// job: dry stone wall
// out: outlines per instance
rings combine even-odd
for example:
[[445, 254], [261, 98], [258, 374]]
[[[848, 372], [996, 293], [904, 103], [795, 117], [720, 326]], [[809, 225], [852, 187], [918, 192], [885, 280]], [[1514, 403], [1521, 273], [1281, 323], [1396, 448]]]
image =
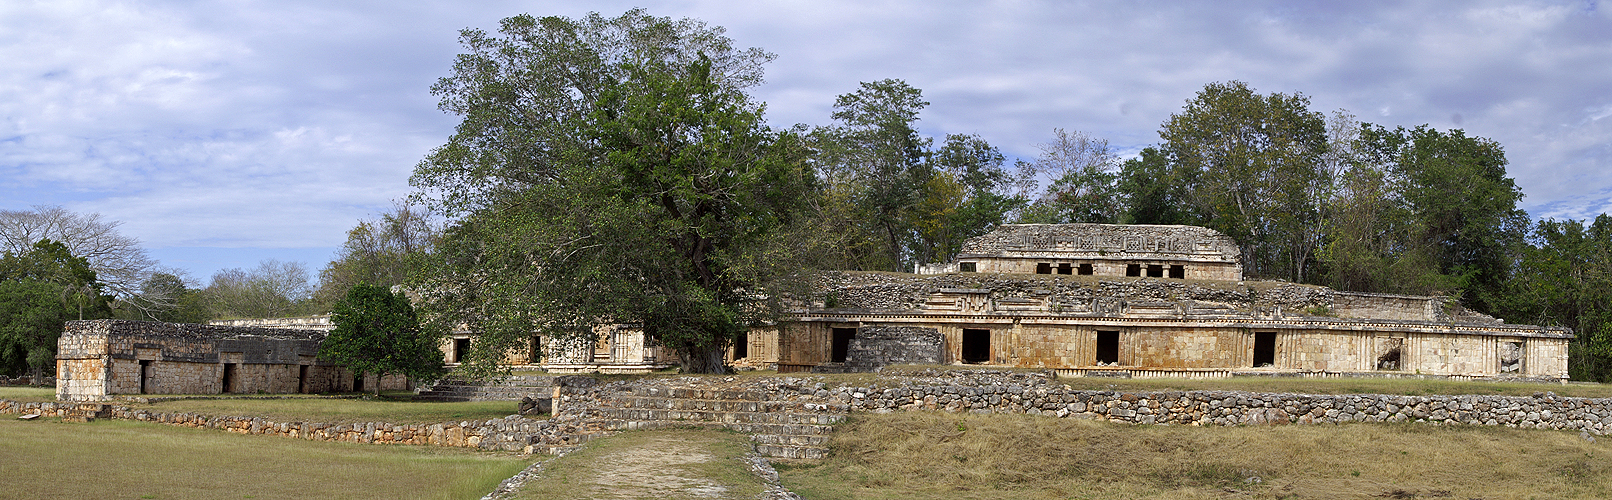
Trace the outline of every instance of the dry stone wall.
[[944, 338], [937, 329], [907, 326], [865, 326], [858, 329], [855, 337], [850, 340], [846, 360], [847, 367], [860, 371], [870, 371], [883, 366], [897, 364], [942, 364], [946, 355], [943, 349]]
[[874, 272], [829, 271], [816, 275], [816, 288], [829, 305], [837, 308], [875, 310], [920, 310], [931, 296], [945, 289], [986, 289], [992, 300], [1031, 298], [1053, 304], [1075, 304], [1088, 306], [1100, 298], [1109, 301], [1193, 301], [1231, 305], [1245, 310], [1252, 307], [1281, 308], [1297, 313], [1311, 308], [1331, 306], [1334, 292], [1326, 287], [1266, 282], [1253, 285], [1230, 282], [1201, 282], [1138, 278], [1098, 278], [1054, 275], [1014, 275], [975, 273], [920, 275]]

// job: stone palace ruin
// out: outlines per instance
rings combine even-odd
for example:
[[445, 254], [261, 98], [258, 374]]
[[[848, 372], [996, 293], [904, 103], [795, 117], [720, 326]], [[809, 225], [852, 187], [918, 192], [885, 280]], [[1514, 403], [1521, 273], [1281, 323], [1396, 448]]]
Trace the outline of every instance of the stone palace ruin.
[[860, 370], [897, 363], [969, 364], [1049, 369], [1063, 376], [1218, 377], [1252, 373], [1295, 376], [1429, 376], [1566, 380], [1568, 341], [1574, 337], [1566, 328], [1514, 325], [1465, 309], [1449, 298], [1344, 292], [1318, 286], [1244, 280], [1236, 241], [1213, 230], [1190, 226], [1081, 224], [1011, 224], [967, 241], [955, 262], [918, 267], [917, 273], [829, 272], [818, 275], [820, 296], [799, 308], [775, 331], [753, 332], [749, 344], [776, 344], [774, 361], [780, 372]]

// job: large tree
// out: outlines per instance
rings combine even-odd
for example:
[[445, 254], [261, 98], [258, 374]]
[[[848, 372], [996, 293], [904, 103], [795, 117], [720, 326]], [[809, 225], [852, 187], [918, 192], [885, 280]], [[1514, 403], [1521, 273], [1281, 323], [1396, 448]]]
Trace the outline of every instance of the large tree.
[[348, 232], [347, 240], [337, 254], [336, 258], [320, 271], [319, 289], [315, 294], [315, 301], [321, 304], [331, 304], [340, 299], [356, 284], [365, 283], [385, 287], [404, 284], [435, 246], [441, 230], [426, 212], [417, 207], [400, 204], [373, 220], [364, 220]]
[[1318, 200], [1330, 181], [1322, 164], [1328, 145], [1323, 115], [1308, 110], [1309, 98], [1301, 94], [1258, 94], [1244, 82], [1210, 83], [1179, 113], [1171, 116], [1160, 132], [1162, 150], [1175, 172], [1171, 177], [1196, 181], [1189, 198], [1208, 225], [1238, 240], [1243, 249], [1245, 271], [1252, 275], [1305, 281], [1311, 273], [1310, 265], [1322, 238]]
[[0, 373], [17, 373], [25, 368], [31, 369], [35, 378], [39, 377], [45, 367], [51, 364], [57, 347], [56, 342], [65, 321], [76, 319], [98, 319], [111, 316], [110, 297], [103, 294], [103, 286], [85, 258], [73, 256], [65, 245], [46, 238], [35, 243], [28, 252], [19, 254], [8, 251], [0, 258]]
[[[439, 345], [442, 336], [421, 326], [409, 299], [401, 292], [395, 293], [384, 287], [360, 283], [351, 287], [342, 299], [335, 303], [332, 318], [333, 329], [320, 345], [320, 357], [344, 366], [359, 374], [372, 373], [377, 375], [404, 374], [414, 383], [432, 381], [444, 373], [444, 357]], [[379, 393], [380, 384], [374, 384], [375, 392]]]
[[314, 290], [307, 266], [301, 262], [282, 262], [275, 259], [266, 259], [253, 269], [234, 268], [218, 271], [213, 275], [209, 285], [200, 291], [212, 318], [277, 318], [319, 313], [322, 307], [312, 301]]
[[601, 327], [618, 324], [639, 325], [653, 341], [675, 349], [686, 372], [723, 372], [723, 352], [746, 328], [771, 318], [769, 283], [788, 268], [796, 251], [786, 238], [812, 178], [797, 154], [803, 150], [796, 135], [767, 129], [760, 108], [743, 90], [761, 81], [760, 65], [773, 57], [758, 49], [737, 50], [723, 33], [696, 20], [657, 18], [635, 9], [618, 18], [515, 17], [503, 20], [499, 37], [468, 29], [461, 38], [469, 53], [460, 55], [453, 74], [434, 86], [444, 109], [465, 116], [455, 134], [418, 166], [413, 181], [423, 195], [457, 220], [450, 224], [428, 274], [420, 284], [429, 320], [445, 327], [467, 327], [478, 334], [465, 368], [474, 376], [499, 373], [498, 361], [539, 332], [560, 343], [589, 344]]
[[71, 254], [86, 259], [91, 270], [95, 271], [105, 291], [121, 300], [117, 307], [133, 309], [129, 316], [149, 319], [150, 313], [176, 305], [167, 297], [142, 295], [143, 285], [152, 273], [159, 271], [158, 263], [149, 257], [139, 241], [120, 232], [121, 222], [104, 219], [100, 214], [83, 214], [67, 210], [59, 206], [36, 206], [29, 210], [0, 210], [0, 251], [21, 255], [30, 251], [35, 243], [47, 239], [64, 245]]

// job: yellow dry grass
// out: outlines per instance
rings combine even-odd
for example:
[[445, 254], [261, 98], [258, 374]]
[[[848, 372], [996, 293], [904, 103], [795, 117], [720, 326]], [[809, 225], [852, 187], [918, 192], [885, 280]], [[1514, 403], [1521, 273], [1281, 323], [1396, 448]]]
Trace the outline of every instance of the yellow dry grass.
[[830, 459], [779, 464], [785, 486], [813, 500], [924, 498], [982, 499], [1051, 498], [1129, 499], [1134, 498], [1459, 498], [1508, 499], [1607, 498], [1612, 495], [1612, 445], [1584, 440], [1575, 433], [1486, 427], [1440, 427], [1420, 424], [1230, 427], [1141, 426], [1018, 415], [959, 415], [931, 412], [858, 415], [835, 431]]

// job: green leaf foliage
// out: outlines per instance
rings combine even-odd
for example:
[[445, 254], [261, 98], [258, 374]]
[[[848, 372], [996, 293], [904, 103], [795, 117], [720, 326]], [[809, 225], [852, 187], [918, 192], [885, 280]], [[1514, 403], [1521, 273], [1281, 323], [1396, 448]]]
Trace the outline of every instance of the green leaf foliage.
[[434, 89], [443, 99], [443, 108], [465, 116], [456, 134], [416, 169], [414, 182], [433, 203], [455, 216], [419, 284], [431, 322], [442, 327], [467, 327], [478, 335], [461, 369], [471, 376], [497, 375], [507, 354], [529, 346], [532, 335], [546, 335], [548, 345], [586, 346], [615, 325], [636, 325], [653, 341], [676, 350], [685, 371], [724, 372], [722, 353], [741, 332], [774, 317], [777, 307], [768, 288], [778, 276], [794, 272], [802, 245], [789, 240], [807, 233], [796, 216], [812, 186], [811, 170], [799, 159], [802, 139], [794, 132], [769, 130], [762, 118], [762, 108], [742, 90], [760, 81], [759, 65], [772, 57], [758, 49], [736, 50], [722, 32], [697, 21], [656, 18], [635, 10], [609, 20], [593, 14], [584, 19], [515, 17], [503, 21], [500, 37], [467, 30], [463, 41], [470, 51]]
[[321, 343], [320, 357], [347, 367], [356, 373], [403, 374], [416, 382], [435, 380], [444, 372], [440, 335], [421, 327], [409, 299], [401, 293], [393, 293], [385, 288], [361, 283], [352, 287], [343, 299], [335, 304], [331, 320], [335, 327]]
[[65, 321], [75, 319], [97, 319], [111, 317], [110, 297], [102, 294], [102, 287], [85, 258], [73, 256], [65, 245], [47, 239], [35, 243], [29, 252], [19, 255], [8, 252], [0, 258], [0, 374], [16, 374], [31, 369], [36, 376], [52, 365], [57, 343]]

